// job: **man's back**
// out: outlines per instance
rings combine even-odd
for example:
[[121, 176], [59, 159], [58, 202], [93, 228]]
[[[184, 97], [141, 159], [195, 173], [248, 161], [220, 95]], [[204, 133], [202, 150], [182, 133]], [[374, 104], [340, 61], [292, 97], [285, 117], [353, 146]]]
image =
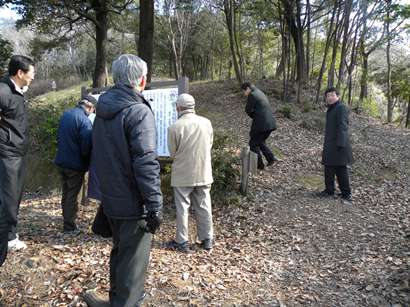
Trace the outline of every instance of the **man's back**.
[[55, 161], [56, 164], [61, 167], [80, 171], [84, 171], [88, 169], [89, 158], [91, 147], [91, 137], [92, 125], [85, 112], [81, 107], [76, 107], [65, 112], [61, 117], [57, 133], [57, 153]]
[[182, 114], [175, 124], [169, 128], [169, 144], [171, 155], [174, 159], [172, 166], [172, 171], [171, 186], [197, 186], [209, 184], [213, 182], [212, 176], [211, 155], [211, 151], [213, 139], [213, 132], [211, 122], [204, 117], [192, 113]]
[[271, 131], [276, 129], [276, 122], [273, 113], [272, 108], [266, 95], [262, 91], [255, 87], [253, 87], [248, 97], [246, 108], [246, 113], [253, 119], [251, 129], [251, 133], [257, 133], [267, 131]]
[[[156, 152], [156, 134], [154, 116], [147, 102], [143, 99], [142, 95], [125, 86], [115, 86], [108, 91], [99, 98], [93, 132], [93, 147], [92, 158], [96, 168], [96, 173], [100, 184], [101, 196], [105, 214], [110, 217], [121, 218], [141, 218], [146, 210], [151, 211], [159, 210], [162, 204], [162, 198], [160, 190], [159, 171], [159, 165]], [[145, 208], [148, 204], [150, 208]]]

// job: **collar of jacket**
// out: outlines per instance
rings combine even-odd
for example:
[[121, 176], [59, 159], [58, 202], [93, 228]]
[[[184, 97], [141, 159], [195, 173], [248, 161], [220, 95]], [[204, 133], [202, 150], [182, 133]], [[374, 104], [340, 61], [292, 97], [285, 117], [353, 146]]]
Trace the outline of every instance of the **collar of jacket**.
[[9, 75], [5, 75], [0, 81], [8, 85], [13, 93], [19, 94], [20, 95], [24, 97], [24, 94], [21, 92], [17, 90], [16, 91], [16, 86], [14, 82], [12, 81], [10, 76]]
[[88, 114], [83, 106], [79, 105], [76, 106], [76, 107], [83, 111], [86, 117], [87, 115], [87, 118], [89, 114]]
[[180, 118], [185, 115], [188, 114], [195, 114], [195, 110], [193, 109], [189, 109], [179, 112], [178, 113], [178, 118]]
[[144, 97], [141, 92], [139, 92], [135, 90], [131, 87], [123, 84], [118, 84], [120, 85], [115, 85], [114, 84], [113, 89], [117, 89], [125, 91], [133, 100], [140, 102], [142, 102], [150, 107], [150, 109], [152, 109], [150, 104], [149, 103]]
[[333, 104], [332, 105], [328, 105], [328, 111], [332, 109], [341, 102], [340, 101], [339, 99], [338, 101], [337, 101]]

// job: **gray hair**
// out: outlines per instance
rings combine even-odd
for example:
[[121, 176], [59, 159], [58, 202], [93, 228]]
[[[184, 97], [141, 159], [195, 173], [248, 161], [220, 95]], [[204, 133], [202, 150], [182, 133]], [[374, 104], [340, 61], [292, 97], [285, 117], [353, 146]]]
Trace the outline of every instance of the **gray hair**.
[[117, 85], [121, 84], [129, 86], [134, 87], [139, 84], [142, 77], [147, 75], [147, 71], [148, 71], [146, 62], [137, 56], [130, 54], [123, 54], [118, 57], [112, 64], [112, 71], [114, 83]]

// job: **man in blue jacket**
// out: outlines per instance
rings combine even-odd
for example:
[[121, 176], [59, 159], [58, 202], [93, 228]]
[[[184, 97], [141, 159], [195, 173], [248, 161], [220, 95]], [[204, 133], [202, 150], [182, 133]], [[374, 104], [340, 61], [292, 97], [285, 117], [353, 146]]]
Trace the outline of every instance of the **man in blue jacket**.
[[11, 57], [8, 68], [8, 75], [0, 80], [0, 266], [5, 261], [8, 249], [13, 250], [17, 250], [26, 248], [26, 244], [19, 240], [16, 230], [19, 208], [23, 190], [24, 173], [24, 157], [27, 151], [27, 115], [26, 108], [27, 104], [24, 97], [24, 93], [34, 78], [34, 63], [30, 58], [19, 55], [15, 55]]
[[55, 163], [58, 167], [62, 182], [62, 198], [61, 203], [64, 222], [63, 227], [63, 232], [79, 232], [75, 221], [77, 216], [79, 194], [84, 180], [84, 176], [88, 169], [91, 151], [91, 142], [92, 124], [88, 116], [93, 110], [96, 99], [90, 95], [80, 100], [76, 107], [65, 112], [60, 119], [57, 135], [57, 151]]
[[141, 93], [146, 86], [147, 64], [136, 55], [124, 54], [114, 61], [112, 67], [112, 74], [115, 85], [99, 97], [93, 131], [93, 145], [92, 158], [100, 186], [101, 200], [104, 212], [108, 219], [112, 231], [113, 243], [110, 261], [110, 281], [109, 302], [103, 300], [94, 292], [89, 292], [84, 295], [84, 299], [89, 306], [133, 307], [139, 306], [144, 296], [144, 287], [145, 275], [148, 265], [152, 236], [161, 224], [162, 197], [160, 186], [160, 167], [157, 159], [156, 142], [156, 128], [153, 113], [148, 102], [144, 98]]

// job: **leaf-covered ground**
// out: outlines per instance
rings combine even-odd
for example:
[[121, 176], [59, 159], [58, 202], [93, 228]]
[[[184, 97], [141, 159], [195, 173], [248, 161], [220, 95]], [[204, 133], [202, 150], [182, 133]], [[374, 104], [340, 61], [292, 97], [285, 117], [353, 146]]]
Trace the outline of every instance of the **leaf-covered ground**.
[[[313, 193], [323, 189], [320, 155], [323, 139], [321, 131], [303, 129], [304, 114], [299, 113], [291, 120], [278, 116], [278, 128], [269, 139], [269, 143], [282, 161], [252, 177], [250, 195], [228, 204], [214, 204], [215, 248], [209, 253], [199, 249], [189, 255], [163, 249], [161, 244], [173, 238], [175, 230], [175, 214], [172, 204], [165, 203], [165, 222], [154, 240], [146, 286], [147, 296], [144, 306], [246, 306], [250, 305], [267, 306], [410, 306], [410, 300], [410, 132], [381, 124], [364, 116], [351, 115], [352, 142], [356, 161], [351, 170], [354, 204], [343, 203], [340, 199], [317, 199]], [[106, 292], [108, 288], [108, 268], [110, 241], [92, 235], [88, 229], [97, 208], [93, 205], [80, 208], [79, 223], [84, 232], [75, 236], [60, 233], [62, 221], [58, 196], [45, 198], [28, 198], [22, 203], [20, 217], [20, 237], [28, 243], [27, 251], [10, 253], [7, 262], [0, 270], [0, 302], [5, 306], [86, 306], [80, 296], [87, 288]], [[216, 130], [231, 134], [236, 141], [237, 152], [246, 144], [249, 121], [243, 112], [244, 100], [230, 83], [205, 83], [192, 86], [192, 93], [196, 97], [199, 111], [211, 119]], [[190, 223], [191, 241], [195, 241], [195, 224], [193, 218]], [[262, 87], [275, 97], [274, 85], [267, 83]]]

